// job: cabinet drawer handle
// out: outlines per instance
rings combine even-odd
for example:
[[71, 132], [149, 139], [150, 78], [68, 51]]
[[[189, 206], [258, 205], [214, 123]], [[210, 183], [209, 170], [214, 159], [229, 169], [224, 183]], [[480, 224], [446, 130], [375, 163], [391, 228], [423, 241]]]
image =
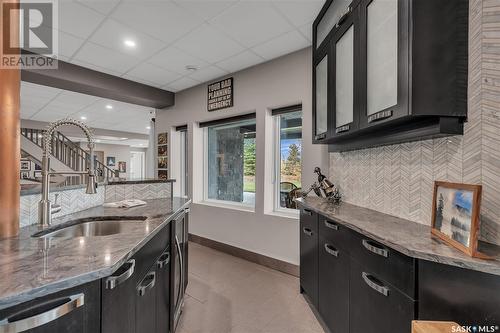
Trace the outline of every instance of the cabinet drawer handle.
[[157, 262], [157, 267], [160, 269], [164, 268], [170, 261], [170, 253], [168, 252], [164, 252], [160, 257]]
[[324, 225], [329, 228], [334, 230], [338, 230], [338, 225], [334, 223], [327, 221], [329, 220], [324, 220]]
[[313, 234], [312, 230], [308, 228], [303, 228], [304, 235], [305, 234], [309, 236], [312, 236]]
[[[47, 302], [31, 307], [0, 321], [0, 333], [16, 333], [34, 329], [51, 322], [63, 316], [84, 305], [84, 293], [74, 295], [53, 301]], [[56, 306], [48, 310], [29, 317], [23, 317], [26, 315], [46, 308], [51, 303], [55, 303]]]
[[152, 289], [155, 285], [156, 279], [156, 273], [154, 272], [149, 272], [137, 288], [138, 294], [138, 295], [142, 297], [146, 294], [148, 290]]
[[387, 111], [382, 111], [369, 116], [368, 119], [368, 123], [371, 123], [379, 121], [392, 117], [393, 113], [393, 111], [391, 110], [385, 110]]
[[338, 21], [335, 26], [337, 28], [345, 21], [352, 9], [350, 5], [347, 9], [347, 11], [342, 15]]
[[363, 239], [362, 241], [362, 245], [369, 251], [381, 256], [387, 258], [389, 254], [389, 251], [385, 248], [369, 240]]
[[312, 216], [312, 211], [307, 209], [303, 209], [302, 211], [304, 215], [311, 216]]
[[336, 257], [338, 257], [339, 253], [339, 251], [333, 247], [333, 246], [329, 244], [325, 244], [324, 247], [326, 252]]
[[322, 133], [317, 135], [316, 134], [315, 139], [317, 141], [322, 140], [326, 138], [326, 133]]
[[122, 268], [126, 270], [122, 273], [118, 275], [112, 275], [106, 279], [105, 283], [106, 289], [110, 289], [111, 290], [113, 289], [120, 284], [124, 282], [133, 275], [135, 268], [135, 259], [130, 259], [132, 260], [127, 261], [123, 266], [114, 273], [115, 274], [122, 271]]
[[389, 288], [387, 287], [381, 282], [377, 279], [371, 275], [365, 272], [362, 272], [362, 276], [366, 284], [373, 289], [381, 294], [385, 296], [388, 296], [389, 292]]

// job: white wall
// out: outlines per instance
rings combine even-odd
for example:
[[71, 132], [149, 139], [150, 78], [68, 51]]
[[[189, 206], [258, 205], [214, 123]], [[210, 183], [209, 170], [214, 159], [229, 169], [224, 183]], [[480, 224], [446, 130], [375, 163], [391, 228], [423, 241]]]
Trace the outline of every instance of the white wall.
[[[269, 200], [271, 194], [265, 175], [269, 177], [269, 168], [266, 164], [265, 157], [272, 150], [269, 110], [273, 108], [291, 105], [302, 102], [303, 108], [303, 149], [302, 153], [303, 169], [302, 182], [305, 188], [316, 179], [312, 172], [315, 166], [320, 166], [327, 172], [328, 156], [326, 146], [312, 145], [312, 103], [311, 48], [297, 52], [234, 74], [234, 107], [214, 112], [207, 112], [207, 83], [197, 86], [176, 94], [175, 106], [157, 111], [156, 124], [157, 133], [167, 131], [172, 134], [174, 126], [188, 124], [189, 156], [189, 193], [195, 199], [199, 198], [202, 191], [202, 169], [203, 157], [202, 132], [198, 127], [198, 122], [244, 114], [255, 110], [257, 114], [257, 130], [256, 203], [255, 212], [250, 212], [209, 206], [198, 203], [192, 204], [190, 223], [190, 233], [215, 240], [295, 264], [299, 264], [299, 224], [297, 219], [266, 214]], [[170, 141], [172, 146], [176, 141]]]
[[[120, 177], [127, 178], [129, 174], [130, 158], [130, 151], [133, 150], [137, 151], [141, 151], [141, 149], [132, 148], [126, 145], [122, 145], [106, 144], [96, 143], [94, 151], [104, 151], [104, 159], [103, 163], [106, 164], [107, 162], [106, 160], [108, 156], [115, 157], [115, 163], [116, 163], [115, 167], [110, 167], [111, 169], [116, 170], [118, 169], [118, 162], [122, 161], [126, 162], [127, 166], [126, 173], [120, 173]], [[80, 143], [83, 150], [88, 150], [87, 143]]]

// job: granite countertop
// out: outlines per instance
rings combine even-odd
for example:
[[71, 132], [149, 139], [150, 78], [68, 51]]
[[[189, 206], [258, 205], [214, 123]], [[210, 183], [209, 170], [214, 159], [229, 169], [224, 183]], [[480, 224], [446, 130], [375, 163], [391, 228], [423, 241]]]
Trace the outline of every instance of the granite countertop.
[[120, 208], [105, 208], [101, 206], [65, 216], [53, 221], [53, 225], [83, 218], [94, 218], [116, 216], [126, 218], [136, 216], [146, 217], [145, 221], [123, 221], [122, 232], [114, 235], [95, 237], [58, 238], [44, 239], [31, 237], [31, 235], [42, 229], [37, 225], [21, 228], [19, 235], [15, 237], [0, 239], [0, 309], [65, 289], [105, 277], [110, 275], [152, 238], [162, 227], [170, 222], [175, 215], [190, 204], [190, 199], [175, 197], [171, 200], [167, 199], [145, 200], [147, 205], [126, 209]]
[[500, 275], [500, 246], [480, 242], [480, 251], [494, 258], [492, 260], [485, 260], [471, 257], [454, 248], [435, 237], [431, 236], [431, 230], [430, 226], [425, 225], [347, 203], [334, 204], [321, 198], [313, 197], [296, 199], [299, 205], [312, 210], [328, 218], [389, 247], [411, 257], [460, 267], [493, 274]]

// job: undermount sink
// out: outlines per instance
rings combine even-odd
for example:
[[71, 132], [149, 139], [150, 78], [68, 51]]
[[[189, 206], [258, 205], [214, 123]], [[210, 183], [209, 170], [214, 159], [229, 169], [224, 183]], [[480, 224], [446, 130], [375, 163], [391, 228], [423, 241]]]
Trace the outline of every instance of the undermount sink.
[[60, 225], [55, 226], [33, 234], [32, 237], [43, 238], [63, 238], [86, 237], [91, 237], [106, 236], [120, 233], [125, 223], [138, 222], [142, 222], [147, 218], [142, 216], [137, 217], [106, 217], [97, 219], [95, 218], [89, 218], [76, 220]]

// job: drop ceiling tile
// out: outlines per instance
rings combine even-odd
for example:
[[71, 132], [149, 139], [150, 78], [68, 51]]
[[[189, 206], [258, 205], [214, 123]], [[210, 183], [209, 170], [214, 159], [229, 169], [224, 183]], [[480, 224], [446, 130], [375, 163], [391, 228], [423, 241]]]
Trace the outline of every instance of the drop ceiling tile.
[[46, 102], [53, 98], [63, 90], [55, 88], [50, 87], [22, 81], [21, 84], [21, 96], [37, 97], [46, 100]]
[[[139, 32], [136, 30], [109, 18], [93, 35], [90, 39], [90, 41], [105, 47], [113, 49], [123, 54], [133, 56], [140, 59], [144, 59], [148, 58], [166, 46], [164, 42]], [[124, 40], [131, 40], [136, 43], [136, 47], [131, 48], [124, 45]]]
[[244, 52], [229, 58], [217, 63], [217, 66], [231, 73], [237, 72], [238, 71], [252, 66], [265, 61], [263, 58], [250, 51], [244, 51]]
[[191, 55], [199, 57], [209, 63], [214, 63], [241, 52], [245, 49], [244, 48], [220, 31], [213, 28], [206, 24], [204, 24], [182, 38], [174, 44], [177, 48]]
[[59, 14], [59, 30], [81, 38], [88, 38], [104, 19], [104, 15], [97, 12], [74, 1], [65, 0], [58, 2], [59, 6], [58, 8]]
[[152, 57], [148, 62], [168, 70], [176, 72], [180, 74], [187, 75], [191, 73], [190, 71], [186, 70], [186, 65], [191, 65], [200, 68], [206, 67], [208, 63], [202, 60], [189, 55], [186, 53], [174, 47], [169, 47]]
[[257, 46], [252, 49], [255, 53], [268, 60], [270, 60], [285, 54], [291, 53], [309, 46], [310, 42], [305, 39], [298, 31], [292, 31], [267, 42]]
[[299, 28], [299, 30], [302, 34], [303, 36], [307, 38], [309, 42], [312, 42], [312, 29], [313, 22], [310, 22], [306, 24]]
[[236, 3], [239, 0], [213, 0], [209, 1], [205, 0], [173, 0], [178, 4], [190, 12], [206, 20], [211, 19], [225, 10], [230, 6]]
[[306, 0], [308, 1], [300, 0], [274, 0], [273, 3], [280, 12], [287, 17], [289, 21], [297, 27], [305, 25], [306, 23], [314, 21], [314, 20], [323, 6], [324, 2], [323, 0]]
[[76, 0], [80, 3], [101, 13], [106, 15], [121, 1], [117, 0]]
[[225, 31], [242, 44], [248, 47], [252, 47], [291, 30], [294, 28], [287, 21], [269, 2], [259, 1], [241, 1], [210, 21], [224, 31]]
[[142, 63], [127, 73], [124, 77], [125, 78], [136, 81], [139, 80], [149, 83], [157, 87], [163, 86], [171, 82], [180, 78], [181, 76], [180, 74], [161, 68], [157, 66], [146, 63]]
[[140, 61], [136, 58], [89, 42], [87, 42], [77, 53], [74, 57], [74, 59], [92, 65], [117, 73], [123, 74], [139, 63]]
[[228, 74], [228, 72], [222, 69], [215, 66], [212, 66], [196, 71], [192, 74], [189, 77], [200, 82], [207, 82]]
[[145, 2], [134, 0], [124, 0], [111, 15], [115, 19], [153, 37], [160, 39], [169, 44], [189, 32], [197, 26], [203, 23], [202, 19], [190, 13], [178, 5], [170, 1], [151, 1]]
[[28, 119], [32, 116], [38, 112], [38, 108], [33, 106], [25, 105], [21, 100], [20, 115], [21, 119]]
[[201, 83], [188, 77], [184, 77], [180, 79], [169, 84], [164, 88], [166, 88], [171, 91], [176, 92], [195, 86]]

